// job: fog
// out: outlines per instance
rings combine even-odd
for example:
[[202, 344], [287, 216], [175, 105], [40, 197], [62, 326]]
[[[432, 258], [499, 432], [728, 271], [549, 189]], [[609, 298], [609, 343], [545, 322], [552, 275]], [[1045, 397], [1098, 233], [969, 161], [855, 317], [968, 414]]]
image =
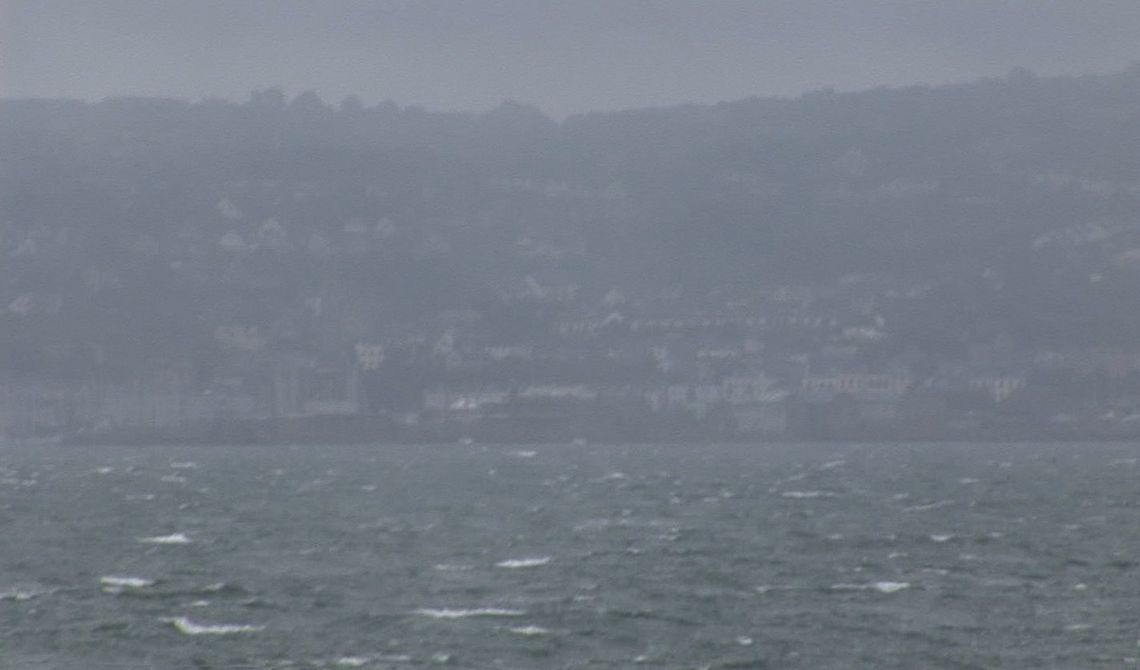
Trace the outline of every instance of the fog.
[[122, 95], [243, 98], [254, 88], [279, 87], [292, 94], [310, 89], [335, 102], [352, 93], [370, 104], [386, 100], [446, 110], [485, 110], [508, 98], [535, 105], [556, 117], [589, 111], [738, 99], [753, 96], [794, 96], [811, 89], [859, 90], [883, 85], [940, 84], [1003, 74], [1018, 66], [1044, 74], [1081, 74], [1116, 70], [1140, 56], [1135, 37], [1140, 31], [1140, 6], [1128, 0], [1077, 2], [1014, 0], [1006, 2], [804, 1], [800, 2], [593, 0], [566, 3], [507, 0], [468, 3], [418, 0], [309, 2], [302, 0], [110, 0], [94, 3], [59, 0], [8, 0], [0, 6], [2, 49], [0, 96], [77, 97], [91, 100]]
[[78, 442], [552, 442], [912, 439], [1119, 439], [1140, 437], [1140, 225], [1140, 162], [1140, 66], [1132, 63], [1140, 11], [1133, 3], [670, 2], [352, 2], [10, 2], [4, 5], [4, 68], [0, 128], [0, 437]]
[[0, 668], [102, 668], [736, 668], [825, 669], [1138, 667], [1140, 406], [1140, 2], [1035, 1], [397, 0], [0, 0], [0, 529]]

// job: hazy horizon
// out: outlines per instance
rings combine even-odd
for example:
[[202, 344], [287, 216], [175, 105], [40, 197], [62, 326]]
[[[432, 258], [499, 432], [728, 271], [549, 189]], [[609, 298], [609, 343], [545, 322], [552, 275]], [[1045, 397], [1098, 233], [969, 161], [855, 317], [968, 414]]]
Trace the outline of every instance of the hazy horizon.
[[252, 90], [278, 87], [291, 96], [310, 89], [332, 104], [352, 94], [369, 106], [386, 100], [442, 111], [484, 111], [508, 99], [535, 106], [556, 118], [578, 113], [764, 97], [790, 97], [825, 88], [846, 91], [921, 84], [938, 85], [1003, 75], [1020, 66], [1044, 76], [1112, 72], [1140, 59], [1140, 4], [1124, 2], [1034, 2], [921, 4], [893, 2], [580, 2], [567, 5], [506, 0], [475, 4], [411, 1], [306, 3], [297, 1], [193, 2], [114, 0], [96, 5], [10, 0], [0, 5], [0, 98], [59, 97], [93, 100], [124, 96], [245, 99]]

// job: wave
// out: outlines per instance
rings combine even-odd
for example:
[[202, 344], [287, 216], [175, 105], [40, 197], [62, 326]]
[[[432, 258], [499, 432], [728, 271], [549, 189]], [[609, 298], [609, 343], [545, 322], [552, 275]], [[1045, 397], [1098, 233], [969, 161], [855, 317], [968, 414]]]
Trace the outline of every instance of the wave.
[[177, 545], [190, 544], [191, 540], [183, 533], [179, 533], [181, 532], [163, 536], [153, 536], [138, 538], [139, 542], [151, 544], [164, 544]]
[[377, 663], [409, 663], [413, 660], [411, 656], [404, 654], [395, 654], [393, 655], [363, 656], [342, 656], [332, 661], [331, 665], [337, 667], [352, 668], [363, 667]]
[[433, 566], [433, 570], [444, 572], [464, 572], [472, 570], [474, 566], [463, 564], [437, 564]]
[[834, 591], [875, 591], [880, 593], [889, 594], [904, 590], [912, 587], [909, 582], [879, 581], [865, 584], [842, 583], [833, 585], [829, 588]]
[[551, 562], [552, 558], [548, 556], [542, 557], [531, 557], [516, 559], [509, 559], [496, 563], [496, 567], [505, 568], [524, 568], [544, 566]]
[[940, 501], [924, 504], [910, 506], [903, 508], [903, 512], [908, 512], [925, 511], [939, 508], [955, 504], [955, 501], [951, 500], [942, 500]]
[[41, 596], [50, 594], [52, 591], [46, 588], [37, 586], [16, 586], [0, 593], [0, 601], [9, 600], [21, 602], [31, 600]]
[[448, 608], [439, 609], [425, 608], [417, 609], [414, 613], [436, 619], [458, 619], [476, 617], [516, 617], [525, 615], [524, 611], [512, 609], [483, 607], [485, 608], [456, 609]]
[[536, 625], [529, 625], [527, 626], [511, 627], [507, 630], [512, 633], [525, 636], [538, 636], [547, 635], [551, 632], [547, 629]]
[[180, 632], [187, 635], [225, 635], [261, 632], [265, 627], [260, 625], [238, 624], [204, 624], [193, 621], [185, 616], [175, 618], [165, 618], [160, 620], [171, 624]]
[[155, 580], [139, 577], [109, 575], [101, 577], [99, 581], [102, 586], [104, 591], [110, 593], [120, 593], [128, 589], [140, 589], [152, 586], [156, 583]]
[[793, 490], [782, 492], [780, 495], [785, 498], [796, 499], [805, 499], [828, 498], [835, 497], [835, 493], [824, 491], [808, 491]]

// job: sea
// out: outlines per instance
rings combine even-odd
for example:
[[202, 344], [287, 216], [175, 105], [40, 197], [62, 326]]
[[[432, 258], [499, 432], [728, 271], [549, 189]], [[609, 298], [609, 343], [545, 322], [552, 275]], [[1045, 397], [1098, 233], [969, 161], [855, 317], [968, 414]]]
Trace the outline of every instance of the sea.
[[506, 668], [802, 668], [806, 669], [1137, 668], [1140, 663], [1140, 444], [513, 445], [460, 444], [439, 446], [124, 447], [0, 446], [0, 667], [24, 670], [157, 669]]

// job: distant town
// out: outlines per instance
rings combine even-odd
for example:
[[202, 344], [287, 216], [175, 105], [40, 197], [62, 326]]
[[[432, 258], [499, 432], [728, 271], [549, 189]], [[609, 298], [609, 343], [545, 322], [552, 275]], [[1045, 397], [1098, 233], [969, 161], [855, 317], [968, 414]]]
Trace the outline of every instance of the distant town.
[[[651, 300], [633, 300], [615, 288], [593, 303], [581, 299], [574, 285], [544, 286], [532, 280], [500, 296], [500, 307], [552, 315], [529, 329], [540, 335], [494, 339], [462, 323], [479, 321], [478, 314], [452, 315], [456, 325], [439, 332], [358, 343], [328, 355], [301, 355], [256, 326], [218, 325], [213, 336], [226, 355], [225, 372], [203, 382], [176, 363], [123, 383], [23, 381], [0, 385], [0, 430], [9, 439], [53, 439], [69, 443], [508, 442], [799, 440], [925, 440], [1120, 439], [1140, 437], [1140, 353], [1094, 349], [1018, 349], [1003, 335], [963, 347], [960, 357], [948, 360], [894, 347], [889, 313], [928, 290], [921, 286], [883, 286], [870, 279], [852, 275], [829, 287], [775, 287], [743, 299], [710, 295], [697, 305], [666, 294]], [[308, 320], [322, 320], [320, 299], [306, 302]]]
[[1134, 145], [1140, 101], [1140, 65], [1088, 77], [1039, 77], [1027, 71], [955, 86], [886, 89], [579, 115], [557, 122], [533, 107], [509, 101], [483, 113], [447, 113], [348, 98], [334, 106], [312, 92], [254, 91], [247, 101], [113, 98], [100, 101], [0, 99], [0, 440], [69, 443], [372, 443], [909, 440], [1111, 440], [1140, 438], [1140, 169]]

